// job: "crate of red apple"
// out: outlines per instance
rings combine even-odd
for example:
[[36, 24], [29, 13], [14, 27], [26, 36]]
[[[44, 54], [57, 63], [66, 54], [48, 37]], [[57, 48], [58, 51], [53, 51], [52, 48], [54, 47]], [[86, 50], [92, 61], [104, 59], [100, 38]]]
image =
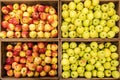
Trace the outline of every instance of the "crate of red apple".
[[1, 24], [2, 30], [0, 33], [0, 37], [3, 38], [56, 38], [58, 35], [58, 28], [57, 30], [58, 22], [58, 17], [56, 9], [52, 6], [50, 5], [46, 5], [38, 4], [30, 6], [24, 3], [16, 3], [12, 4], [9, 4], [2, 6], [1, 10], [2, 12], [2, 20]]
[[29, 42], [19, 42], [17, 43], [2, 43], [7, 45], [4, 47], [6, 51], [3, 51], [6, 53], [1, 54], [5, 56], [6, 56], [5, 61], [3, 68], [4, 68], [3, 72], [4, 76], [15, 77], [17, 78], [22, 77], [45, 77], [47, 76], [54, 77], [58, 75], [57, 68], [58, 70], [58, 64], [57, 66], [58, 61], [57, 57], [58, 55], [58, 51], [57, 53], [58, 47], [57, 43], [38, 42], [33, 43]]

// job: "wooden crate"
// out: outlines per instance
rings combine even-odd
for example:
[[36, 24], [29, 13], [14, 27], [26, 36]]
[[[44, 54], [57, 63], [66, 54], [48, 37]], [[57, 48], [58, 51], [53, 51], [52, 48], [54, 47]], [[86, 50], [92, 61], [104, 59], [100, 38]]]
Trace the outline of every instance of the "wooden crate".
[[[25, 1], [21, 0], [0, 0], [0, 9], [1, 9], [2, 6], [8, 4], [13, 3], [11, 4], [16, 3], [25, 3], [29, 5], [38, 4], [38, 3], [43, 4], [51, 5], [55, 7], [57, 11], [58, 15], [58, 38], [54, 38], [44, 39], [46, 38], [38, 39], [22, 38], [10, 38], [0, 39], [0, 79], [3, 80], [14, 80], [18, 79], [25, 80], [44, 80], [42, 79], [47, 80], [120, 80], [120, 79], [106, 78], [98, 79], [100, 78], [93, 78], [89, 79], [83, 78], [78, 78], [72, 79], [74, 78], [63, 79], [61, 74], [62, 72], [62, 68], [60, 62], [61, 64], [62, 54], [62, 47], [61, 47], [63, 42], [67, 41], [70, 42], [74, 41], [77, 42], [90, 42], [94, 41], [99, 42], [114, 42], [118, 44], [118, 52], [120, 57], [120, 33], [120, 32], [117, 34], [115, 38], [111, 39], [105, 38], [106, 39], [94, 38], [85, 39], [81, 38], [62, 38], [61, 35], [61, 29], [60, 27], [62, 23], [61, 11], [62, 13], [61, 7], [63, 3], [68, 3], [74, 0], [33, 0], [35, 1], [31, 0], [23, 0]], [[3, 66], [5, 61], [5, 47], [7, 44], [8, 43], [25, 42], [42, 42], [40, 41], [47, 42], [57, 42], [59, 47], [58, 48], [58, 76], [56, 77], [45, 77], [33, 78], [35, 77], [30, 78], [26, 77], [27, 78], [21, 78], [7, 77], [5, 73], [4, 72]], [[115, 3], [116, 5], [116, 10], [119, 15], [120, 15], [120, 0], [100, 0], [101, 5], [102, 3], [106, 3], [111, 1]], [[2, 12], [0, 11], [0, 24], [1, 26], [2, 16]], [[120, 19], [116, 24], [120, 27]], [[118, 68], [119, 70], [120, 72], [120, 64]], [[0, 30], [4, 30], [1, 28], [0, 26]], [[120, 59], [119, 57], [119, 62], [120, 60]], [[83, 1], [85, 0], [81, 0]]]

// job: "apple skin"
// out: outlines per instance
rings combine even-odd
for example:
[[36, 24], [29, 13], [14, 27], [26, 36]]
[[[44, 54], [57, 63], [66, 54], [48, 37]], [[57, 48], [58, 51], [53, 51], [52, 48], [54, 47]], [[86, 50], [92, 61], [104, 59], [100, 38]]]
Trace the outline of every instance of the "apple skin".
[[1, 10], [3, 14], [8, 14], [10, 11], [8, 7], [7, 6], [3, 6]]
[[19, 31], [17, 32], [21, 31], [22, 27], [21, 25], [16, 25], [15, 30], [15, 31]]
[[47, 75], [47, 74], [43, 69], [40, 73], [40, 76], [43, 77]]
[[51, 66], [47, 65], [46, 64], [43, 68], [43, 70], [47, 73], [51, 70]]
[[33, 20], [34, 19], [38, 19], [39, 17], [39, 13], [37, 12], [33, 12], [32, 15]]
[[7, 64], [4, 66], [5, 71], [6, 70], [7, 71], [11, 69], [11, 65]]
[[22, 24], [22, 31], [28, 31], [29, 29], [29, 25], [27, 24]]
[[1, 26], [2, 24], [2, 28], [7, 28], [9, 23], [7, 22], [9, 21], [2, 21]]
[[16, 56], [13, 58], [15, 63], [16, 61], [17, 63], [20, 61], [20, 57], [18, 56]]
[[13, 58], [8, 57], [5, 62], [7, 63], [5, 64], [10, 64], [10, 66], [13, 62]]
[[13, 70], [7, 70], [7, 76], [12, 77], [14, 75]]
[[54, 77], [52, 76], [56, 76], [57, 72], [56, 70], [50, 70], [48, 74], [50, 75], [48, 76]]
[[34, 73], [33, 71], [28, 71], [27, 74], [28, 77], [33, 77]]
[[43, 69], [43, 67], [39, 65], [39, 66], [36, 67], [36, 71], [40, 73]]
[[13, 47], [10, 43], [8, 46], [7, 44], [6, 50], [8, 51], [12, 51], [13, 49]]

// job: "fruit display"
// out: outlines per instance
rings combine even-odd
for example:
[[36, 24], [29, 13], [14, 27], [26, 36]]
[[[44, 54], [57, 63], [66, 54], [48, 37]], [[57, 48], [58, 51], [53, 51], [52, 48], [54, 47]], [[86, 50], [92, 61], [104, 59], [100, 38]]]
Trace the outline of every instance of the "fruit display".
[[58, 72], [57, 73], [58, 65], [58, 58], [57, 60], [58, 52], [58, 45], [56, 43], [39, 42], [31, 43], [33, 42], [17, 42], [19, 43], [14, 44], [16, 43], [8, 43], [5, 48], [6, 48], [6, 53], [2, 53], [5, 54], [6, 58], [5, 60], [4, 67], [3, 67], [5, 72], [8, 77], [13, 77], [17, 78], [22, 77], [47, 77], [45, 76], [53, 77], [57, 76]]
[[2, 14], [2, 20], [1, 24], [2, 30], [0, 33], [0, 37], [3, 38], [56, 38], [58, 35], [58, 28], [57, 30], [58, 22], [58, 17], [56, 9], [53, 6], [49, 5], [45, 5], [39, 4], [33, 5], [31, 6], [23, 3], [19, 4], [20, 3], [15, 3], [13, 4], [9, 4], [2, 6], [1, 10]]
[[112, 2], [108, 2], [104, 3], [101, 4], [99, 0], [84, 0], [84, 2], [83, 2], [80, 0], [75, 0], [73, 1], [69, 1], [69, 3], [64, 2], [62, 3], [61, 12], [62, 21], [61, 28], [61, 34], [62, 38], [82, 38], [86, 39], [91, 38], [113, 38], [118, 37], [117, 35], [119, 32], [119, 28], [117, 24], [118, 20], [119, 20], [119, 16], [117, 12], [116, 11], [116, 4]]
[[62, 45], [62, 58], [61, 62], [62, 68], [62, 74], [61, 74], [63, 78], [82, 78], [84, 77], [89, 79], [90, 78], [111, 78], [111, 77], [116, 79], [119, 78], [120, 78], [120, 74], [118, 70], [119, 61], [118, 57], [119, 57], [117, 45], [117, 43], [105, 42], [100, 42], [102, 43], [96, 42], [82, 42], [78, 43], [74, 42], [63, 42]]

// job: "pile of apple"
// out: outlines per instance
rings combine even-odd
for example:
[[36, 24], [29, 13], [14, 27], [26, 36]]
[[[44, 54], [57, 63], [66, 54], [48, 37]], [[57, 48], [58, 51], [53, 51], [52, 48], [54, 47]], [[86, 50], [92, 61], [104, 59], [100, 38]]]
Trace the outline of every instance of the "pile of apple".
[[20, 4], [17, 3], [13, 4], [9, 4], [4, 6], [3, 5], [1, 10], [3, 14], [3, 19], [1, 23], [2, 29], [2, 31], [0, 33], [0, 37], [3, 38], [7, 38], [5, 37], [10, 38], [54, 38], [58, 36], [58, 32], [57, 28], [58, 24], [58, 16], [56, 11], [54, 7], [52, 6], [38, 4], [31, 6], [25, 5], [27, 4], [22, 3]]
[[61, 62], [62, 68], [62, 77], [65, 78], [71, 78], [69, 77], [74, 78], [82, 77], [89, 78], [105, 78], [103, 77], [110, 78], [120, 78], [120, 74], [117, 68], [118, 68], [119, 62], [118, 56], [119, 58], [119, 56], [117, 52], [117, 45], [116, 43], [112, 43], [108, 42], [104, 43], [91, 42], [87, 43], [81, 42], [82, 43], [70, 42], [71, 43], [67, 42], [63, 42], [62, 47], [62, 58]]
[[112, 38], [117, 37], [116, 34], [118, 34], [119, 30], [119, 27], [115, 24], [117, 23], [119, 19], [119, 15], [117, 15], [117, 13], [115, 9], [115, 4], [112, 2], [104, 3], [100, 4], [99, 0], [86, 0], [83, 2], [80, 1], [82, 0], [75, 0], [73, 1], [72, 1], [67, 4], [68, 3], [63, 3], [62, 6], [62, 23], [61, 27], [62, 35], [63, 38], [82, 38], [86, 39], [91, 38]]
[[6, 58], [4, 66], [4, 68], [6, 72], [7, 76], [12, 77], [13, 77], [13, 76], [17, 78], [22, 77], [40, 77], [38, 76], [43, 77], [48, 76], [53, 77], [57, 75], [57, 63], [58, 59], [57, 61], [58, 51], [57, 53], [58, 45], [55, 43], [51, 43], [41, 42], [35, 43], [27, 42], [23, 43], [19, 42], [15, 44], [13, 44], [11, 43], [6, 46], [6, 53], [3, 54], [6, 54]]

